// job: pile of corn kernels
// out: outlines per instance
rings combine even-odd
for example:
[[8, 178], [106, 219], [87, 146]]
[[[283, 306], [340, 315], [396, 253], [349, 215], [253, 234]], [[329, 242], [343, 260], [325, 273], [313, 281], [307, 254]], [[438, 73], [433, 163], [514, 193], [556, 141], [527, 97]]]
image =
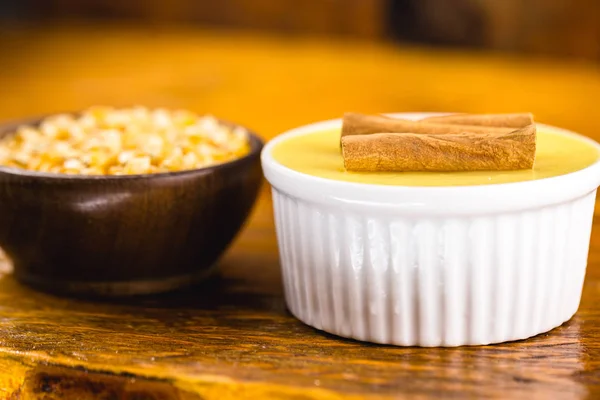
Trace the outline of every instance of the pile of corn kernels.
[[93, 107], [77, 115], [61, 114], [46, 118], [37, 126], [22, 126], [14, 133], [0, 139], [0, 165], [42, 172], [93, 175], [119, 175], [156, 173], [196, 169], [237, 159], [247, 154], [250, 150], [247, 130], [239, 127], [232, 128], [221, 123], [212, 116], [200, 116], [186, 110], [172, 111], [162, 109], [151, 110], [141, 107], [119, 109], [107, 107]]

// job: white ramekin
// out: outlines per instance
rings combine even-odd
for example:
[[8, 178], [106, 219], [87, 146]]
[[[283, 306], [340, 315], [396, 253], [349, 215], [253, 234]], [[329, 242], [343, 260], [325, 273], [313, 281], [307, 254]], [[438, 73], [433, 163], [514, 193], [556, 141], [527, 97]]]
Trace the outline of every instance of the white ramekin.
[[[410, 187], [361, 184], [318, 178], [289, 169], [274, 160], [270, 152], [276, 144], [290, 137], [341, 126], [341, 120], [332, 120], [301, 127], [280, 135], [265, 146], [262, 155], [264, 174], [272, 187], [277, 236], [287, 305], [294, 315], [308, 325], [340, 336], [378, 343], [406, 346], [445, 346], [480, 345], [528, 338], [558, 326], [572, 317], [579, 307], [587, 261], [596, 191], [600, 183], [600, 161], [575, 173], [535, 181], [479, 186], [444, 187]], [[406, 118], [417, 119], [430, 114], [394, 114]], [[554, 127], [542, 126], [547, 129], [574, 134]], [[597, 142], [578, 136], [600, 148]]]

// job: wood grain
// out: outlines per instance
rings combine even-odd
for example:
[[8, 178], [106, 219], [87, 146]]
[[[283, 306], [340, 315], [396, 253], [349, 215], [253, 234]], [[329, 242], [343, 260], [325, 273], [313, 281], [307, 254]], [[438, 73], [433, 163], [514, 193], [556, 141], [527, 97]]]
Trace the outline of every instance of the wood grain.
[[[570, 322], [547, 334], [514, 344], [448, 349], [401, 348], [372, 345], [336, 338], [303, 325], [286, 311], [282, 291], [269, 192], [265, 186], [248, 225], [222, 260], [220, 277], [186, 292], [119, 302], [86, 302], [51, 296], [21, 286], [7, 273], [0, 280], [0, 397], [17, 399], [75, 397], [192, 399], [265, 398], [285, 399], [398, 398], [466, 398], [591, 399], [600, 397], [600, 219], [594, 220], [588, 272], [580, 311]], [[600, 139], [600, 121], [592, 117], [596, 107], [591, 94], [600, 93], [600, 73], [595, 66], [461, 53], [447, 53], [360, 43], [299, 41], [214, 31], [146, 31], [122, 27], [105, 27], [101, 33], [88, 26], [1, 35], [0, 116], [9, 118], [84, 107], [93, 103], [183, 106], [242, 122], [268, 138], [287, 128], [317, 120], [339, 116], [346, 110], [356, 109], [371, 113], [400, 111], [445, 110], [472, 112], [507, 112], [524, 109], [533, 111], [539, 121], [567, 127]]]

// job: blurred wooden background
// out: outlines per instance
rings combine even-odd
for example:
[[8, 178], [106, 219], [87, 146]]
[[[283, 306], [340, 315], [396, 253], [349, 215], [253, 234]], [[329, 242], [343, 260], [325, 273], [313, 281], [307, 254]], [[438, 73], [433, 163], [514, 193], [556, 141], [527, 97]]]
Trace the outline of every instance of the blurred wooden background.
[[11, 4], [13, 12], [21, 15], [48, 18], [113, 18], [135, 20], [151, 24], [180, 23], [202, 24], [268, 30], [291, 34], [345, 35], [371, 39], [392, 39], [442, 45], [463, 46], [600, 60], [600, 1], [596, 0], [301, 0], [222, 0], [218, 1], [172, 0], [121, 1], [103, 0], [0, 0], [0, 4]]
[[[411, 111], [501, 112], [532, 111], [538, 121], [570, 128], [600, 141], [600, 119], [596, 119], [600, 77], [597, 61], [582, 61], [569, 58], [599, 59], [594, 14], [598, 9], [597, 0], [403, 0], [163, 0], [142, 1], [128, 0], [0, 0], [0, 120], [83, 108], [96, 104], [185, 108], [245, 124], [267, 140], [290, 128], [324, 119], [335, 118], [350, 110], [368, 113]], [[490, 355], [477, 348], [471, 353], [458, 350], [445, 358], [426, 350], [420, 364], [409, 349], [381, 368], [372, 359], [384, 359], [390, 349], [359, 351], [362, 346], [315, 336], [283, 312], [278, 263], [270, 197], [266, 184], [251, 220], [223, 261], [227, 282], [208, 298], [217, 308], [206, 310], [195, 296], [182, 312], [158, 301], [135, 328], [129, 315], [142, 315], [137, 307], [125, 310], [40, 297], [5, 279], [1, 292], [6, 315], [0, 326], [5, 333], [0, 351], [0, 380], [24, 389], [19, 396], [26, 399], [37, 381], [37, 362], [60, 368], [65, 386], [40, 386], [39, 397], [58, 398], [47, 390], [90, 388], [102, 371], [112, 371], [129, 383], [139, 372], [154, 379], [151, 383], [191, 385], [214, 393], [204, 398], [225, 399], [227, 393], [240, 394], [241, 383], [282, 382], [296, 388], [291, 394], [308, 398], [314, 381], [324, 389], [340, 386], [346, 390], [389, 390], [410, 387], [428, 395], [440, 390], [444, 381], [449, 394], [483, 395], [496, 388], [510, 398], [536, 390], [593, 397], [598, 375], [598, 320], [600, 235], [593, 235], [582, 314], [557, 335], [552, 351], [546, 337], [538, 337], [525, 356], [530, 361], [525, 370], [502, 351]], [[234, 324], [245, 309], [251, 314], [249, 335]], [[561, 56], [565, 59], [490, 52], [480, 48]], [[174, 339], [173, 332], [191, 321], [203, 338], [182, 329]], [[289, 336], [290, 342], [266, 343], [277, 331]], [[158, 355], [157, 340], [179, 350]], [[253, 343], [242, 348], [231, 332], [241, 333]], [[324, 347], [322, 341], [334, 343], [342, 351], [336, 362], [333, 349]], [[124, 338], [120, 348], [109, 340], [118, 336]], [[190, 353], [189, 339], [200, 350]], [[391, 384], [380, 379], [387, 370]], [[452, 50], [441, 46], [478, 48]], [[312, 352], [313, 358], [294, 357]], [[547, 362], [559, 360], [559, 369]], [[303, 343], [294, 339], [309, 334]], [[73, 386], [76, 378], [86, 386]]]
[[36, 15], [45, 17], [96, 18], [117, 18], [140, 21], [153, 24], [187, 23], [269, 30], [285, 33], [332, 34], [348, 34], [372, 38], [383, 37], [387, 0], [220, 0], [216, 1], [176, 0], [115, 1], [109, 0], [25, 0]]
[[405, 7], [393, 15], [400, 15], [399, 31], [405, 36], [418, 40], [430, 41], [435, 43], [472, 46], [510, 51], [600, 59], [600, 1], [596, 0], [400, 0], [392, 3]]

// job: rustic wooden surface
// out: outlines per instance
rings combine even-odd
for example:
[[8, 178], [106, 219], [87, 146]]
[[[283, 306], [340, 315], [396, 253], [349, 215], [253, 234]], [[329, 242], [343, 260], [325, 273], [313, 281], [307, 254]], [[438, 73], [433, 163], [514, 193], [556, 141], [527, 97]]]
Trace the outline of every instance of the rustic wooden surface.
[[[283, 300], [269, 195], [266, 186], [250, 222], [222, 261], [222, 276], [185, 293], [108, 303], [78, 301], [41, 294], [16, 283], [9, 274], [1, 275], [0, 287], [0, 398], [139, 398], [172, 399], [283, 398], [306, 399], [433, 397], [576, 399], [600, 398], [600, 219], [595, 219], [588, 272], [581, 309], [572, 321], [551, 332], [521, 343], [452, 349], [399, 348], [364, 344], [327, 335], [301, 324], [287, 313]], [[600, 72], [596, 65], [393, 47], [384, 44], [335, 42], [306, 39], [279, 39], [247, 34], [189, 30], [147, 31], [129, 28], [57, 27], [27, 31], [14, 29], [0, 33], [0, 118], [4, 119], [84, 107], [96, 103], [123, 105], [134, 103], [187, 107], [243, 122], [268, 138], [289, 127], [339, 115], [346, 110], [369, 112], [406, 111], [533, 111], [540, 121], [564, 126], [600, 139], [600, 121], [597, 117], [597, 96], [600, 92]]]

